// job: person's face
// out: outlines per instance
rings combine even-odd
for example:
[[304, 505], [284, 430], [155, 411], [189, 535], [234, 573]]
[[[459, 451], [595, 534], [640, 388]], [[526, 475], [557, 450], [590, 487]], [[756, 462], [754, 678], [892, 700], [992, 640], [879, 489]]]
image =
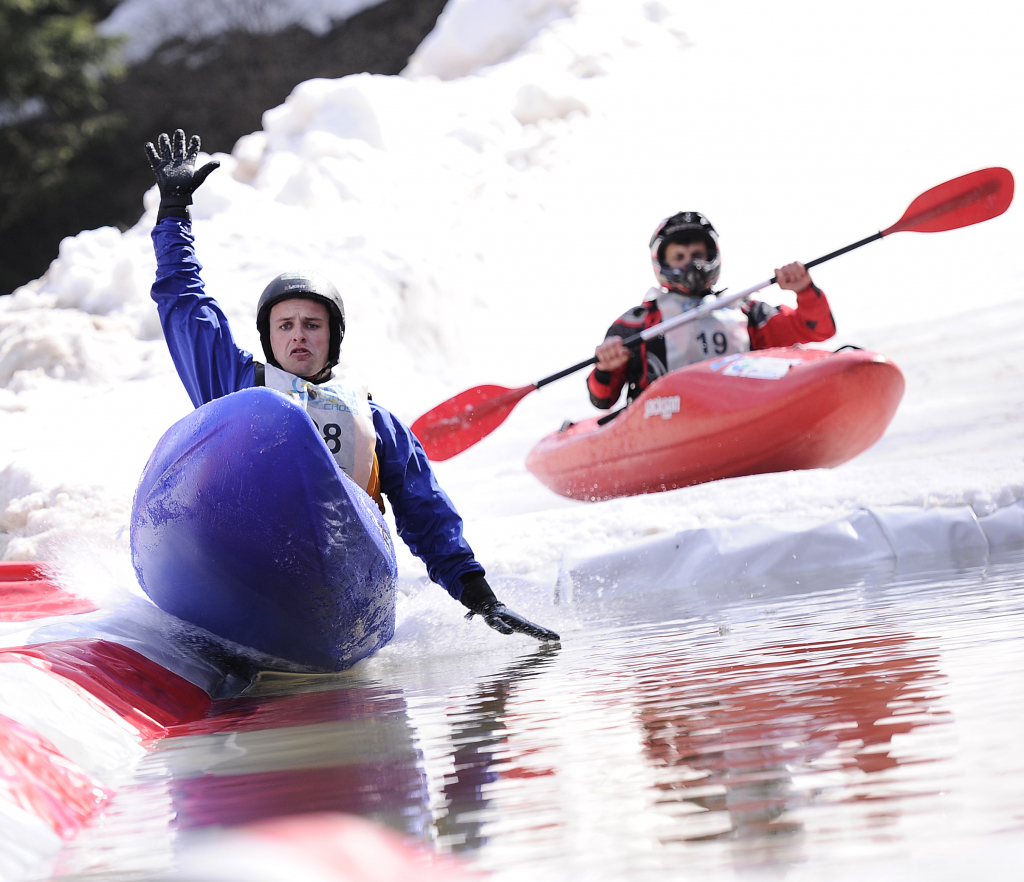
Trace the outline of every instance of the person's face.
[[280, 301], [271, 308], [269, 324], [271, 345], [274, 355], [284, 370], [301, 377], [312, 377], [324, 368], [328, 360], [330, 339], [329, 315], [326, 306], [318, 302], [300, 298]]
[[705, 242], [699, 240], [684, 244], [674, 242], [667, 245], [665, 249], [665, 262], [669, 268], [682, 268], [691, 261], [697, 259], [708, 260], [708, 250]]

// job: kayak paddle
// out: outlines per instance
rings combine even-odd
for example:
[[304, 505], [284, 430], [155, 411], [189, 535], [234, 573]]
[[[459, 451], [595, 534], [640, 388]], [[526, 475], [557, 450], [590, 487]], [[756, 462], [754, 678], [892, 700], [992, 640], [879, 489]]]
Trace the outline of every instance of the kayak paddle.
[[[1013, 175], [1006, 168], [992, 167], [958, 177], [930, 189], [916, 198], [897, 222], [884, 230], [804, 264], [808, 269], [896, 232], [938, 232], [968, 226], [996, 217], [1006, 211], [1012, 200], [1014, 189]], [[511, 389], [495, 385], [475, 386], [447, 400], [418, 418], [411, 427], [432, 461], [447, 460], [478, 442], [497, 428], [521, 399], [535, 390], [596, 363], [597, 356], [592, 357], [529, 385]], [[658, 337], [671, 329], [699, 319], [718, 309], [736, 304], [776, 282], [773, 277], [747, 289], [724, 296], [624, 339], [622, 344], [629, 346]]]

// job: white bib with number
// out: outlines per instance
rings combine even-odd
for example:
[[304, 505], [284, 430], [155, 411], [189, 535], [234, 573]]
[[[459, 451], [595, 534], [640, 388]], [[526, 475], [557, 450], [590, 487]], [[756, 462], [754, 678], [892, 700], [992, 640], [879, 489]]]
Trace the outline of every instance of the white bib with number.
[[316, 425], [325, 444], [342, 470], [364, 490], [368, 490], [373, 469], [376, 436], [366, 387], [334, 375], [325, 383], [315, 384], [268, 364], [265, 367], [265, 385], [287, 395], [302, 406]]
[[[721, 308], [702, 318], [671, 330], [665, 334], [667, 369], [673, 371], [685, 366], [712, 357], [750, 351], [747, 317], [740, 310], [733, 308]], [[704, 301], [675, 294], [660, 293], [656, 299], [664, 321], [700, 306]]]

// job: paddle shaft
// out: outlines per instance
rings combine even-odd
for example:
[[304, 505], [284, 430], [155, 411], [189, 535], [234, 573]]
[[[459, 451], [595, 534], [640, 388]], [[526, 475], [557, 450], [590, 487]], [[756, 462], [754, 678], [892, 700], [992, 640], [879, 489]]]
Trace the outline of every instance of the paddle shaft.
[[[745, 300], [755, 293], [774, 283], [778, 280], [774, 277], [739, 292], [720, 297], [695, 309], [669, 319], [622, 340], [624, 346], [633, 346], [660, 336], [675, 328], [700, 319], [719, 309], [726, 308]], [[859, 241], [808, 262], [804, 267], [808, 269], [882, 238], [884, 234], [880, 231]], [[540, 380], [532, 385], [538, 389], [557, 380], [597, 363], [597, 355]]]

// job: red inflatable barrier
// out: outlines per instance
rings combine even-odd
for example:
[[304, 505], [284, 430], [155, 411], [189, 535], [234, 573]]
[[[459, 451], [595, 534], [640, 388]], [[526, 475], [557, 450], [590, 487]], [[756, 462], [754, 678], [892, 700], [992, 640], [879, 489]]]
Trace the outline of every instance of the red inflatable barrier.
[[36, 580], [45, 579], [46, 575], [44, 563], [32, 561], [0, 561], [0, 583]]
[[21, 580], [23, 581], [0, 582], [0, 622], [16, 622], [33, 620], [50, 616], [69, 615], [95, 611], [98, 607], [91, 600], [68, 593], [54, 583], [44, 580]]
[[77, 614], [94, 611], [98, 608], [91, 600], [69, 593], [47, 578], [47, 564], [33, 561], [0, 561], [0, 622], [22, 622], [53, 616]]
[[103, 707], [114, 717], [125, 721], [138, 731], [143, 741], [163, 737], [171, 725], [204, 717], [213, 702], [203, 690], [128, 647], [102, 639], [81, 639], [20, 647], [0, 652], [0, 662], [28, 664], [68, 681]]
[[0, 715], [0, 796], [40, 819], [64, 840], [70, 839], [85, 826], [111, 794], [98, 782], [58, 752], [50, 742], [14, 721]]

